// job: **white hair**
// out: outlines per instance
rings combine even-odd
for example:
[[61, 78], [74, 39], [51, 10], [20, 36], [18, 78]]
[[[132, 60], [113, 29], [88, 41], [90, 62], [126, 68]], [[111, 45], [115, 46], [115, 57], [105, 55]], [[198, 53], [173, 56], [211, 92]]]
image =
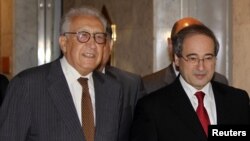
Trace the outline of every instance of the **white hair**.
[[107, 21], [100, 11], [99, 11], [95, 8], [86, 6], [82, 6], [84, 7], [74, 8], [70, 9], [69, 12], [66, 13], [61, 22], [61, 27], [60, 31], [62, 35], [65, 32], [69, 32], [69, 27], [71, 23], [73, 17], [83, 15], [88, 15], [97, 17], [101, 22], [104, 27], [105, 31], [107, 26]]

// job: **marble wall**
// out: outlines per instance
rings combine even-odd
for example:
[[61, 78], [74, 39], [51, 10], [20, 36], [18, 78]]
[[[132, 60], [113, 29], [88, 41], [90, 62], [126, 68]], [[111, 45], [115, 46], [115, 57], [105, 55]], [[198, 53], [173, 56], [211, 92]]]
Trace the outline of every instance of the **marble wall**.
[[[61, 6], [59, 10], [58, 8], [61, 4], [60, 0], [15, 0], [14, 9], [14, 18], [15, 16], [14, 23], [14, 47], [13, 64], [13, 76], [25, 69], [37, 66], [51, 61], [56, 59], [60, 55], [60, 51], [58, 43], [59, 30], [60, 16], [58, 16], [61, 10]], [[47, 58], [42, 54], [46, 51], [52, 54], [51, 55], [48, 60], [44, 60]], [[43, 34], [48, 31], [51, 32], [51, 39], [48, 39], [49, 34]], [[38, 46], [42, 44], [44, 46], [38, 53]], [[52, 47], [50, 48], [51, 52], [47, 51], [49, 43]], [[50, 11], [52, 14], [45, 19], [43, 15], [49, 15]], [[39, 57], [43, 55], [43, 58]], [[50, 24], [49, 19], [51, 22]], [[47, 28], [44, 27], [47, 26]]]
[[15, 8], [14, 15], [15, 13], [14, 28], [14, 37], [15, 35], [14, 42], [14, 47], [13, 52], [14, 50], [13, 61], [13, 75], [14, 75], [23, 70], [34, 66], [37, 66], [37, 38], [38, 34], [37, 29], [38, 22], [37, 17], [37, 13], [38, 1], [36, 0], [15, 0]]
[[153, 68], [152, 72], [158, 71], [167, 66], [171, 63], [170, 59], [168, 56], [168, 51], [167, 46], [168, 42], [167, 40], [170, 36], [171, 32], [171, 29], [175, 21], [181, 18], [181, 12], [182, 14], [181, 7], [181, 0], [154, 0], [154, 14], [153, 18], [154, 22], [154, 34], [153, 32], [154, 37], [153, 44], [154, 42], [153, 59]]

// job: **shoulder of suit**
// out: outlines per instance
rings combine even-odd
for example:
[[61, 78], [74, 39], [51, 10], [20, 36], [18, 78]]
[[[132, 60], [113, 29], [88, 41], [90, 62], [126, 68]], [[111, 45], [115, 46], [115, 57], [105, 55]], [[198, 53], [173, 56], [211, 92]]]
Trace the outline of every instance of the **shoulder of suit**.
[[147, 75], [143, 76], [143, 80], [147, 80], [156, 79], [158, 78], [161, 79], [165, 76], [166, 72], [168, 69], [169, 68], [165, 68], [163, 69], [158, 71]]
[[247, 93], [246, 90], [239, 88], [227, 85], [216, 81], [211, 81], [213, 89], [214, 89], [226, 94], [231, 94], [229, 93], [233, 94], [246, 93]]
[[98, 81], [102, 83], [109, 84], [111, 84], [114, 88], [116, 84], [119, 84], [120, 86], [120, 82], [115, 78], [109, 75], [106, 75], [98, 71], [93, 71], [93, 75], [91, 76], [93, 76], [93, 80], [96, 81]]
[[130, 72], [117, 68], [117, 67], [110, 66], [108, 67], [107, 67], [106, 71], [116, 76], [120, 76], [124, 77], [133, 78], [139, 79], [142, 77], [140, 75]]
[[158, 102], [162, 101], [160, 102], [165, 101], [164, 103], [167, 103], [165, 102], [170, 100], [171, 102], [171, 97], [176, 94], [175, 90], [171, 84], [166, 86], [151, 92], [140, 99], [144, 99], [141, 101], [156, 103], [160, 103]]
[[54, 65], [54, 66], [56, 65], [58, 70], [59, 68], [60, 70], [60, 63], [58, 62], [52, 61], [54, 62], [52, 62], [38, 66], [33, 67], [29, 68], [26, 69], [20, 72], [16, 75], [15, 74], [14, 78], [17, 77], [31, 77], [39, 75], [44, 75], [48, 74], [48, 71], [49, 73], [51, 67]]
[[217, 72], [215, 72], [214, 75], [213, 80], [219, 82], [223, 83], [228, 85], [228, 81], [226, 77], [223, 75]]

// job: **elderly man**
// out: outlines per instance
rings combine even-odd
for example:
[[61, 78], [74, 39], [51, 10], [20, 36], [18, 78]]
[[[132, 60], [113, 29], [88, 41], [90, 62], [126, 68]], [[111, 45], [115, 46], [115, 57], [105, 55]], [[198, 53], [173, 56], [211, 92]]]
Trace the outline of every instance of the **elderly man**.
[[103, 74], [95, 70], [102, 60], [103, 48], [106, 42], [106, 20], [97, 9], [88, 7], [72, 8], [63, 18], [61, 28], [61, 35], [59, 39], [60, 47], [63, 54], [62, 58], [50, 63], [23, 71], [12, 79], [9, 85], [5, 99], [0, 111], [0, 140], [3, 141], [92, 141], [117, 141], [121, 131], [121, 119], [127, 114], [123, 110], [123, 100], [122, 89], [119, 82], [110, 77]]

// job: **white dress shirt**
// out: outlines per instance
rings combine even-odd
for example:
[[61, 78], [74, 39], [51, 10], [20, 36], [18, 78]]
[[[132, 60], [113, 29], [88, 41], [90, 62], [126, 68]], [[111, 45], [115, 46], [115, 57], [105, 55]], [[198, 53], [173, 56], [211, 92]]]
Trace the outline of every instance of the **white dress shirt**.
[[82, 91], [82, 87], [80, 83], [79, 83], [77, 79], [81, 77], [88, 78], [88, 83], [89, 91], [91, 99], [93, 109], [94, 119], [94, 124], [95, 122], [96, 117], [95, 114], [95, 96], [94, 85], [93, 80], [92, 73], [91, 73], [86, 76], [81, 76], [81, 74], [73, 67], [68, 63], [65, 57], [64, 57], [61, 59], [60, 60], [63, 72], [65, 76], [70, 90], [75, 107], [80, 121], [80, 123], [82, 123], [81, 108]]
[[204, 105], [204, 106], [206, 109], [210, 120], [210, 124], [213, 125], [217, 124], [216, 106], [214, 97], [214, 93], [213, 92], [211, 83], [209, 83], [206, 85], [200, 90], [198, 90], [189, 84], [184, 80], [182, 76], [180, 76], [180, 80], [181, 84], [185, 91], [188, 97], [189, 98], [194, 109], [196, 112], [196, 110], [198, 106], [198, 101], [196, 95], [195, 97], [195, 93], [198, 91], [201, 91], [205, 93], [204, 100], [203, 99]]

